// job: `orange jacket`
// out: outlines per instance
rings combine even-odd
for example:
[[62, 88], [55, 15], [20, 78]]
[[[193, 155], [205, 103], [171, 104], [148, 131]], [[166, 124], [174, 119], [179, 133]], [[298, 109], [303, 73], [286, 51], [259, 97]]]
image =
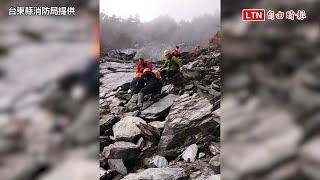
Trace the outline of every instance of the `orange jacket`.
[[175, 56], [179, 56], [180, 54], [179, 50], [176, 49], [172, 51], [172, 54]]
[[136, 72], [135, 75], [135, 76], [140, 78], [141, 77], [143, 73]]

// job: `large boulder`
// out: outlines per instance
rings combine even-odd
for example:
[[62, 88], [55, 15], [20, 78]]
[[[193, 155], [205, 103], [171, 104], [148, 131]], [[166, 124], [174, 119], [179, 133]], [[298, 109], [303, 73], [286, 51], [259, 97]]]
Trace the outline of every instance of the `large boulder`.
[[150, 168], [138, 173], [130, 174], [123, 178], [122, 180], [164, 180], [184, 180], [188, 179], [188, 175], [184, 170], [183, 168]]
[[107, 93], [109, 93], [113, 90], [115, 90], [121, 86], [127, 83], [130, 83], [134, 77], [134, 73], [132, 72], [119, 72], [115, 73], [111, 73], [105, 74], [103, 78], [100, 79], [101, 83], [100, 89], [104, 89]]
[[148, 108], [142, 111], [140, 117], [142, 117], [151, 120], [155, 120], [165, 115], [167, 111], [172, 105], [174, 101], [178, 96], [171, 94], [169, 94], [157, 102], [152, 105]]
[[127, 116], [121, 120], [113, 126], [113, 128], [114, 136], [116, 140], [131, 141], [140, 136], [141, 136], [141, 130], [136, 125], [141, 123], [146, 124], [146, 122], [142, 119], [138, 117], [128, 116]]
[[119, 141], [120, 142], [115, 142], [115, 143], [104, 148], [103, 153], [102, 153], [106, 158], [111, 159], [121, 159], [126, 160], [135, 159], [137, 156], [139, 152], [139, 147], [135, 144], [129, 142], [125, 142]]
[[[158, 150], [161, 155], [169, 157], [174, 157], [181, 153], [185, 147], [194, 143], [199, 143], [203, 139], [212, 137], [212, 134], [219, 123], [216, 120], [217, 117], [212, 115], [213, 105], [206, 99], [201, 97], [196, 93], [191, 96], [187, 94], [181, 96], [174, 102], [168, 115], [166, 121], [165, 127], [163, 132], [158, 146]], [[208, 141], [209, 139], [204, 140]]]

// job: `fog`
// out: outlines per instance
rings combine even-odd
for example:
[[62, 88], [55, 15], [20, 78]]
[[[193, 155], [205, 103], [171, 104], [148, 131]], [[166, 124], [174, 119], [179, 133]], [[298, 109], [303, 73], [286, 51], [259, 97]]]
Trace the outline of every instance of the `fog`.
[[101, 48], [131, 48], [137, 45], [142, 45], [159, 43], [172, 44], [172, 45], [184, 43], [195, 45], [200, 45], [207, 44], [208, 40], [219, 30], [220, 20], [220, 0], [210, 0], [188, 1], [179, 0], [173, 1], [165, 0], [161, 1], [151, 0], [146, 0], [130, 1], [126, 0], [110, 1], [106, 1], [100, 0], [100, 6], [101, 40]]
[[156, 0], [138, 0], [134, 1], [128, 0], [120, 0], [114, 1], [100, 0], [100, 12], [107, 13], [110, 15], [114, 14], [123, 18], [127, 18], [131, 15], [138, 14], [143, 22], [149, 21], [163, 15], [168, 15], [172, 17], [178, 21], [184, 20], [189, 21], [193, 19], [194, 17], [205, 14], [218, 15], [220, 14], [220, 0], [185, 0], [177, 0], [173, 1], [169, 0], [164, 0], [160, 1]]
[[114, 15], [110, 16], [105, 14], [101, 14], [101, 47], [102, 49], [109, 48], [131, 48], [138, 45], [157, 44], [162, 43], [174, 45], [184, 43], [191, 45], [203, 45], [207, 44], [209, 40], [219, 29], [220, 17], [216, 15], [205, 14], [194, 18], [190, 21], [183, 21], [178, 22], [169, 16], [160, 16], [148, 22], [141, 22], [139, 16], [131, 17], [124, 19]]

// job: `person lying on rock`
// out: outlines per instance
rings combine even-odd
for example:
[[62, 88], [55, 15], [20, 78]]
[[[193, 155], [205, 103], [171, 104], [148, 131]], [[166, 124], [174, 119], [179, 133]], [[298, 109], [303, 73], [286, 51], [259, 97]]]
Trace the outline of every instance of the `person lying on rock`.
[[130, 89], [133, 93], [134, 94], [138, 94], [141, 89], [142, 87], [143, 89], [143, 84], [139, 84], [139, 80], [142, 74], [143, 74], [143, 70], [147, 68], [149, 68], [151, 72], [152, 70], [152, 65], [146, 61], [145, 62], [143, 58], [140, 58], [139, 61], [138, 65], [136, 66], [136, 70], [135, 77], [132, 81], [130, 85]]
[[174, 76], [182, 70], [182, 60], [171, 54], [169, 50], [165, 50], [164, 53], [165, 58], [166, 56], [166, 60], [162, 67], [161, 67], [159, 71], [160, 71], [161, 79], [164, 84], [166, 84], [168, 80], [171, 80], [173, 76]]
[[147, 68], [145, 69], [144, 69], [143, 73], [139, 79], [138, 82], [139, 84], [143, 84], [144, 86], [140, 91], [138, 95], [138, 102], [137, 106], [132, 110], [137, 110], [141, 108], [143, 105], [145, 95], [152, 94], [156, 94], [161, 92], [162, 84], [153, 72], [148, 68]]

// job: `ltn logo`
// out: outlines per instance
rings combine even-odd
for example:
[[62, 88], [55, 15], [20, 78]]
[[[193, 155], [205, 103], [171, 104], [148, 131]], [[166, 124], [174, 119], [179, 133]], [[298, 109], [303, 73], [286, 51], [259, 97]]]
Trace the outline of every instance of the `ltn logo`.
[[265, 10], [263, 9], [243, 9], [242, 12], [242, 20], [245, 21], [265, 21]]

